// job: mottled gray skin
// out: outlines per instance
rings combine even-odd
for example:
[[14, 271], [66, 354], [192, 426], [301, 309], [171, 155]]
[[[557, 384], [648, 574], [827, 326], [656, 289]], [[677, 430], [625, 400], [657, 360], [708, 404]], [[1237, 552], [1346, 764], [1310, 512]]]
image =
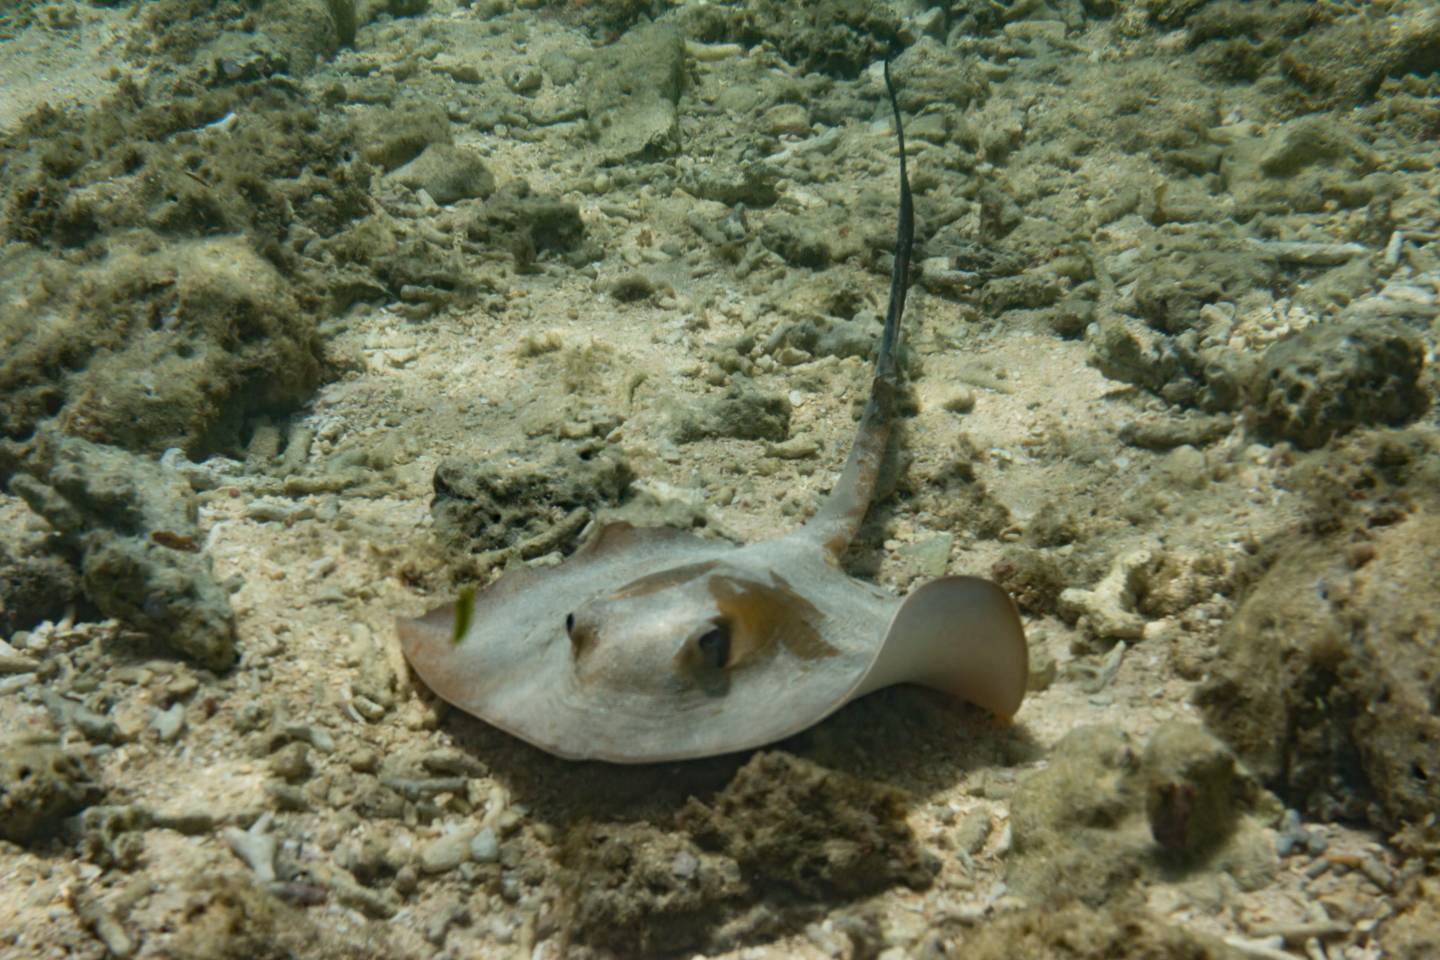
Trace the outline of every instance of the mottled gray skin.
[[672, 529], [612, 524], [559, 568], [509, 573], [481, 593], [398, 626], [405, 655], [420, 677], [443, 699], [555, 755], [634, 764], [708, 756], [769, 744], [812, 725], [856, 697], [892, 683], [914, 682], [952, 693], [1008, 718], [1020, 707], [1029, 671], [1024, 630], [1009, 595], [988, 580], [956, 576], [931, 581], [901, 600], [843, 573], [838, 562], [866, 516], [890, 432], [898, 383], [895, 349], [904, 302], [913, 234], [913, 215], [899, 114], [892, 95], [901, 152], [900, 218], [890, 300], [870, 397], [851, 453], [830, 498], [807, 524], [785, 536], [737, 548]]

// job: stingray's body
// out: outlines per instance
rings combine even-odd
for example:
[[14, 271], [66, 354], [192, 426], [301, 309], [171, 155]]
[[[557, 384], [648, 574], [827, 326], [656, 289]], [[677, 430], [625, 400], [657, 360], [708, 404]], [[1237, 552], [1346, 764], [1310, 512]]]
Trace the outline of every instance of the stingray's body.
[[904, 305], [913, 223], [900, 119], [891, 93], [901, 151], [901, 213], [890, 301], [870, 400], [842, 476], [816, 517], [787, 536], [739, 547], [672, 529], [611, 524], [559, 567], [510, 572], [481, 592], [399, 625], [404, 654], [421, 678], [443, 699], [555, 755], [626, 763], [655, 762], [721, 754], [771, 743], [814, 724], [854, 698], [893, 683], [916, 682], [969, 700], [1007, 718], [1023, 699], [1028, 669], [1023, 628], [1008, 594], [988, 580], [958, 576], [931, 581], [901, 599], [842, 573], [838, 561], [865, 517], [888, 438], [898, 377], [893, 350]]

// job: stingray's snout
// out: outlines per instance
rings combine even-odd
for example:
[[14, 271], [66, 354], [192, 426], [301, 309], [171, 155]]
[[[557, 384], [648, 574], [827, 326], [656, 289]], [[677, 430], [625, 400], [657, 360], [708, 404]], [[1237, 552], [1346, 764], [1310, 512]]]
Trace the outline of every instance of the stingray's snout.
[[698, 610], [680, 594], [594, 598], [563, 617], [574, 677], [581, 687], [609, 689], [627, 695], [672, 696], [686, 689], [698, 689], [713, 697], [727, 692], [732, 658], [731, 624], [712, 610]]

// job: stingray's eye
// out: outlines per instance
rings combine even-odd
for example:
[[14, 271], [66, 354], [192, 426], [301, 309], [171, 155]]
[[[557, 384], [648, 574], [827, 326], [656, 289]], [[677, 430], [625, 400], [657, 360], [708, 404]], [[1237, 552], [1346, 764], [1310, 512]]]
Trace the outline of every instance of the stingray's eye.
[[729, 664], [731, 644], [730, 631], [728, 624], [721, 622], [697, 638], [696, 645], [700, 655], [701, 662], [711, 669], [718, 670], [724, 669]]
[[565, 630], [570, 642], [572, 656], [578, 657], [585, 653], [593, 644], [594, 638], [594, 631], [593, 624], [586, 624], [578, 623], [574, 612], [565, 615]]

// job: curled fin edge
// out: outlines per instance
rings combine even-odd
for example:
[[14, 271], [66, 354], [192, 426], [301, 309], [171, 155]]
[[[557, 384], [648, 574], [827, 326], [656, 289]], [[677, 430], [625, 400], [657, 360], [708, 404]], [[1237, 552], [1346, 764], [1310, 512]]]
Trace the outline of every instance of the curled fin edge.
[[947, 576], [928, 582], [907, 595], [893, 616], [878, 655], [853, 692], [851, 699], [896, 683], [916, 683], [970, 701], [1008, 722], [1018, 711], [1027, 689], [1029, 669], [1028, 646], [1019, 614], [1008, 592], [991, 581], [970, 576]]

